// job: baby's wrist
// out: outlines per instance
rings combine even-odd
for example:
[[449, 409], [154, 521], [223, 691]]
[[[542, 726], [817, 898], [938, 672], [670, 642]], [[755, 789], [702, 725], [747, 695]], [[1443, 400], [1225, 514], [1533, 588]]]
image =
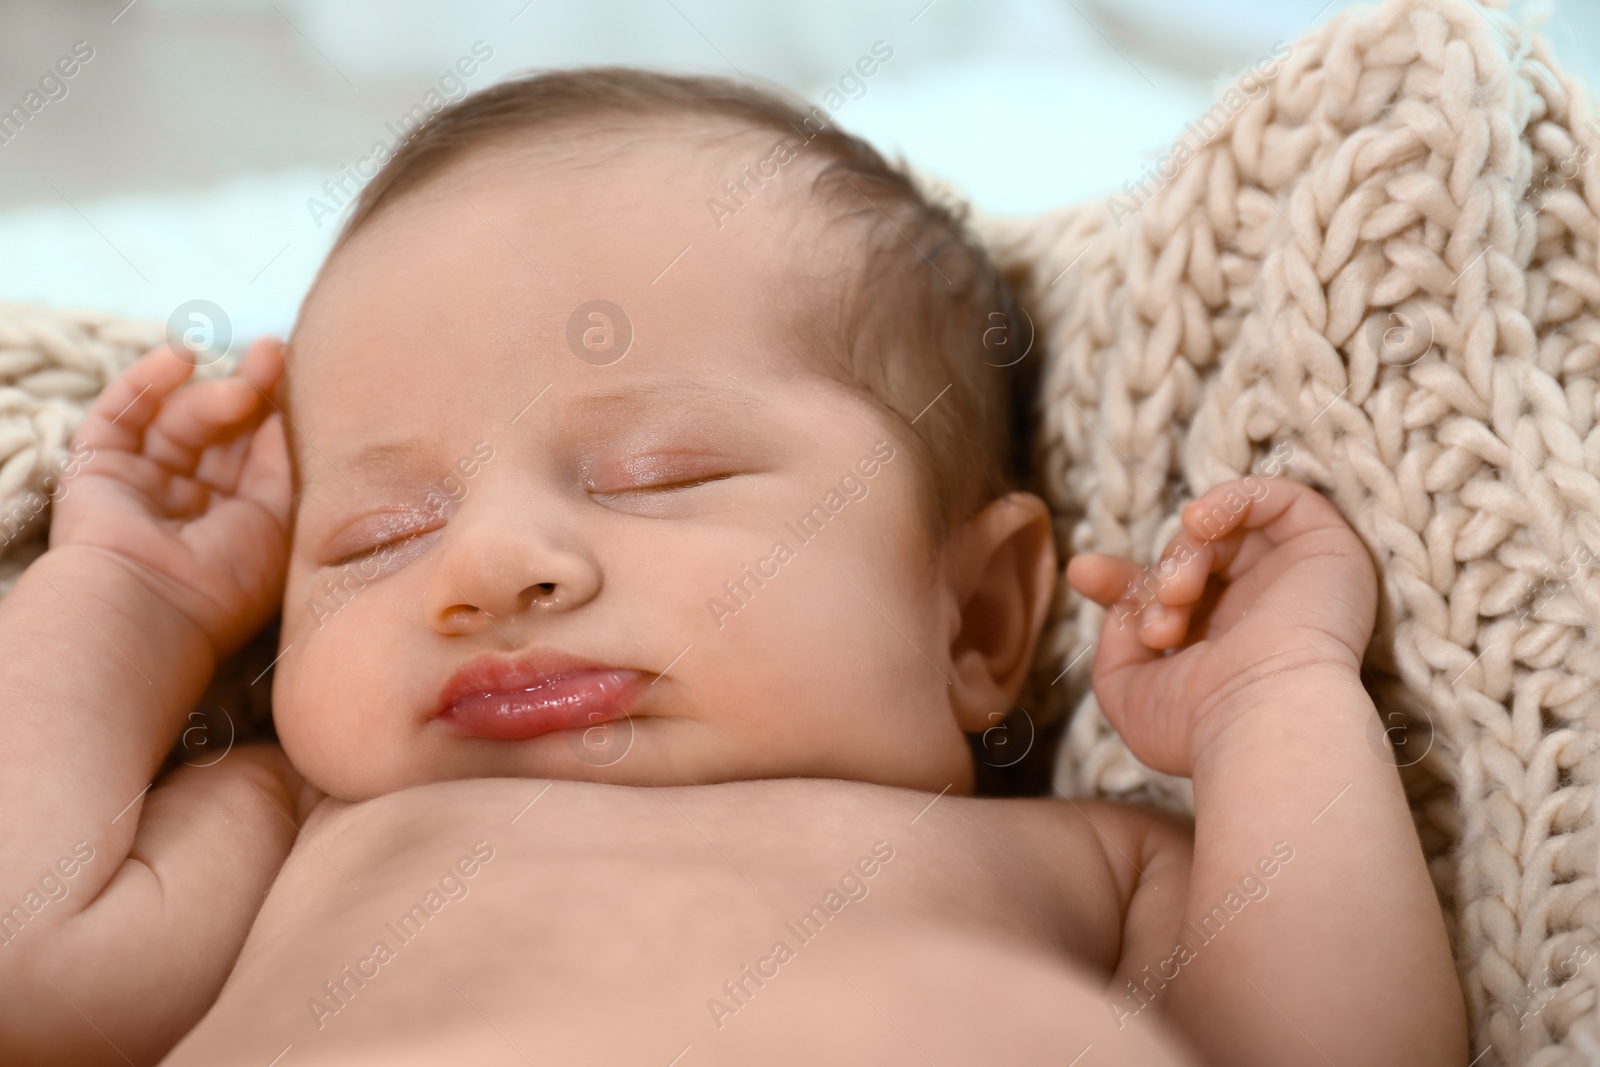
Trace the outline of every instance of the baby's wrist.
[[1269, 742], [1272, 750], [1281, 753], [1284, 743], [1317, 748], [1330, 738], [1368, 729], [1376, 708], [1361, 681], [1357, 667], [1320, 660], [1263, 677], [1235, 689], [1196, 719], [1192, 733], [1191, 766], [1198, 769], [1206, 763], [1254, 749], [1259, 742]]
[[80, 616], [107, 640], [120, 647], [128, 643], [137, 648], [152, 645], [160, 651], [160, 664], [153, 661], [145, 669], [161, 668], [165, 674], [180, 664], [195, 664], [209, 675], [217, 656], [210, 635], [161, 590], [161, 579], [133, 561], [97, 546], [71, 544], [52, 547], [31, 564], [23, 577], [47, 581], [66, 602], [62, 610]]

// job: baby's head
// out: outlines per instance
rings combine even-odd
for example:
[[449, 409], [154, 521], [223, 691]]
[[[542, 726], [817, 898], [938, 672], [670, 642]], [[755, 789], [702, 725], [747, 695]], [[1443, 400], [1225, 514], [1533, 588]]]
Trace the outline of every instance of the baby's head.
[[970, 793], [975, 773], [967, 736], [1000, 724], [1024, 683], [1056, 575], [1047, 508], [1022, 485], [1030, 333], [998, 272], [953, 213], [928, 201], [897, 169], [814, 111], [729, 81], [593, 69], [506, 82], [441, 111], [368, 184], [306, 302], [292, 338], [285, 389], [297, 488], [292, 548], [273, 698], [278, 736], [299, 770], [330, 795], [356, 800], [431, 781], [479, 776], [544, 776], [643, 785], [811, 775]]

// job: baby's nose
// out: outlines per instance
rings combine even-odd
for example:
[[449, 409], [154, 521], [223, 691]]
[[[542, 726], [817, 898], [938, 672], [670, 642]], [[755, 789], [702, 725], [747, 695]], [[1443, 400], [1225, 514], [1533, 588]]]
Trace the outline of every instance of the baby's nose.
[[566, 612], [581, 606], [597, 596], [602, 582], [599, 565], [582, 546], [560, 544], [550, 536], [481, 529], [468, 531], [446, 546], [428, 596], [428, 612], [434, 627], [445, 633], [463, 633], [494, 624], [494, 620], [530, 613]]

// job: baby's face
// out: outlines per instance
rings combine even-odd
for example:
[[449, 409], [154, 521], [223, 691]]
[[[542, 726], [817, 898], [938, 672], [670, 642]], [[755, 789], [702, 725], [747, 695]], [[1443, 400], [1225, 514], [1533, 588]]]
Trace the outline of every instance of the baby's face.
[[739, 160], [687, 153], [663, 170], [667, 147], [651, 144], [581, 168], [500, 156], [461, 163], [373, 219], [330, 265], [297, 330], [289, 371], [300, 490], [273, 695], [279, 737], [298, 768], [330, 795], [356, 800], [431, 781], [481, 776], [546, 776], [642, 785], [818, 775], [970, 792], [971, 758], [946, 685], [960, 613], [926, 529], [908, 440], [869, 402], [821, 372], [773, 309], [786, 293], [786, 241], [821, 241], [795, 210], [812, 175], [797, 162], [718, 231], [705, 207]]

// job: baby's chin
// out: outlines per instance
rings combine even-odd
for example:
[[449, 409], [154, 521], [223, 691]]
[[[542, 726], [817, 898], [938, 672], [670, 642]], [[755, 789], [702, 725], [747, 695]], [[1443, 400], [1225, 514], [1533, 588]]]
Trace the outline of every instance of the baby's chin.
[[734, 752], [719, 752], [707, 745], [684, 745], [681, 727], [673, 738], [673, 724], [637, 717], [599, 728], [561, 730], [528, 739], [511, 741], [450, 736], [439, 724], [430, 724], [419, 736], [379, 739], [350, 732], [305, 727], [307, 720], [280, 716], [279, 741], [299, 773], [324, 794], [342, 801], [359, 802], [414, 787], [448, 781], [490, 778], [546, 779], [637, 786], [706, 784], [757, 777], [789, 776], [779, 768], [760, 770], [749, 767]]
[[296, 723], [284, 720], [279, 728], [281, 746], [300, 774], [325, 795], [352, 804], [414, 787], [450, 781], [491, 778], [542, 779], [640, 787], [702, 785], [770, 778], [829, 778], [963, 795], [974, 791], [971, 755], [963, 753], [936, 766], [901, 766], [886, 752], [869, 761], [870, 766], [846, 765], [826, 755], [835, 747], [822, 744], [817, 754], [775, 753], [770, 745], [741, 746], [698, 723], [638, 716], [605, 729], [563, 730], [530, 739], [510, 741], [452, 737], [441, 729], [426, 737], [381, 741], [349, 732], [298, 728]]

